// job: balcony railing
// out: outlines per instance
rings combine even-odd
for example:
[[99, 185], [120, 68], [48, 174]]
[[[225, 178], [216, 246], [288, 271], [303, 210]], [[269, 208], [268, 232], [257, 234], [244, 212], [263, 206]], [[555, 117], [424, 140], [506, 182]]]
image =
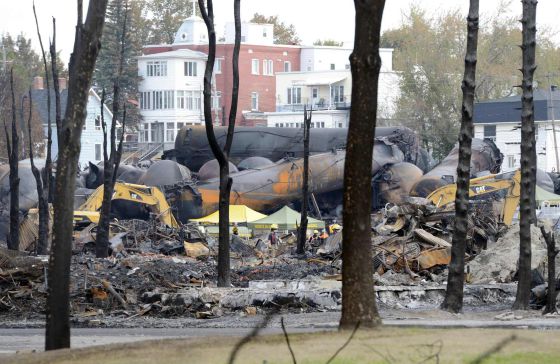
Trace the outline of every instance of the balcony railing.
[[303, 111], [305, 106], [308, 108], [312, 107], [313, 110], [346, 110], [350, 108], [351, 104], [350, 102], [331, 102], [333, 103], [325, 102], [316, 102], [311, 104], [277, 104], [276, 109], [277, 112], [299, 112]]

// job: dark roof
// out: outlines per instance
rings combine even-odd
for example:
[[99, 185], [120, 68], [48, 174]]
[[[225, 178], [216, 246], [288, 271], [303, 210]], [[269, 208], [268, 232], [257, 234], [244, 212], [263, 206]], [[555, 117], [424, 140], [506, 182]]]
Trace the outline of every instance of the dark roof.
[[[490, 123], [515, 122], [521, 122], [521, 95], [516, 95], [503, 98], [491, 100], [475, 103], [474, 108], [474, 123]], [[552, 103], [550, 97], [550, 93], [545, 89], [535, 89], [533, 94], [534, 102], [535, 121], [544, 121], [552, 119], [552, 111], [554, 111], [554, 117], [560, 119], [560, 91], [552, 91]]]
[[[47, 89], [37, 89], [32, 91], [32, 98], [33, 106], [34, 110], [38, 112], [43, 124], [47, 124], [48, 120], [48, 96]], [[54, 90], [50, 89], [51, 105], [51, 122], [54, 128], [56, 115]], [[61, 114], [63, 118], [65, 112], [67, 101], [68, 93], [68, 89], [61, 90]]]

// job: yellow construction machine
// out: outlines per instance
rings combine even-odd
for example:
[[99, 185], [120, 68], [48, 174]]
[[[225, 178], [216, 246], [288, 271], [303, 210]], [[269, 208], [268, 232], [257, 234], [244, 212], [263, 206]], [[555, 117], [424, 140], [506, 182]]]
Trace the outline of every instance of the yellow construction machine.
[[[516, 210], [519, 204], [521, 176], [520, 170], [516, 170], [515, 172], [511, 172], [499, 174], [493, 174], [476, 178], [470, 180], [469, 197], [472, 198], [492, 193], [501, 192], [505, 192], [504, 202], [500, 217], [502, 222], [506, 225], [511, 225]], [[439, 211], [453, 210], [456, 194], [457, 184], [450, 184], [437, 189], [426, 197], [437, 207]]]
[[[179, 228], [179, 224], [172, 213], [171, 209], [164, 195], [159, 188], [122, 182], [115, 182], [114, 191], [112, 197], [112, 201], [121, 200], [129, 201], [143, 205], [163, 223], [171, 228]], [[90, 196], [74, 213], [74, 225], [81, 225], [93, 223], [98, 224], [100, 216], [99, 210], [101, 207], [103, 199], [104, 186], [100, 185]]]

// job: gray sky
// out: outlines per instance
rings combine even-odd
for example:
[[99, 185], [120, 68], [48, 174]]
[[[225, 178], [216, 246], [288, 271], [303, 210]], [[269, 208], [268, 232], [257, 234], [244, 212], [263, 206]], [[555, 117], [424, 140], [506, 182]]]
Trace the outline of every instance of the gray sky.
[[[340, 41], [352, 41], [354, 29], [354, 5], [352, 0], [241, 0], [241, 8], [242, 20], [249, 20], [255, 12], [271, 15], [278, 15], [283, 22], [294, 24], [304, 44], [311, 44], [314, 40], [330, 38]], [[63, 59], [68, 59], [73, 46], [76, 9], [76, 0], [35, 0], [44, 41], [47, 42], [52, 32], [52, 16], [57, 18], [57, 43], [62, 52]], [[32, 0], [0, 0], [0, 32], [15, 35], [22, 32], [32, 38], [34, 47], [38, 48], [32, 11]], [[383, 30], [398, 26], [402, 19], [402, 15], [412, 4], [416, 4], [435, 15], [443, 11], [458, 9], [466, 16], [469, 0], [387, 0], [383, 18]], [[555, 42], [560, 45], [560, 25], [558, 21], [560, 14], [560, 0], [539, 0], [537, 11], [537, 21], [539, 25], [551, 28], [555, 33]], [[233, 0], [214, 0], [217, 29], [220, 34], [223, 30], [223, 23], [233, 19]], [[494, 14], [500, 0], [483, 0], [480, 5], [481, 20], [487, 15]], [[521, 15], [521, 1], [515, 0], [510, 2], [508, 10], [510, 15]], [[87, 9], [88, 0], [84, 0], [84, 9]]]

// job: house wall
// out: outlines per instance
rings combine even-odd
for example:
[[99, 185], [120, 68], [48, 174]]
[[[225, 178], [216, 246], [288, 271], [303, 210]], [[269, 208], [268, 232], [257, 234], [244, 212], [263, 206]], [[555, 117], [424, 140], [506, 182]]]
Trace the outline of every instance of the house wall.
[[[496, 136], [495, 143], [504, 156], [504, 161], [502, 165], [502, 172], [508, 172], [520, 168], [521, 150], [520, 152], [521, 132], [519, 123], [502, 123], [496, 123]], [[556, 169], [556, 161], [554, 147], [554, 137], [552, 131], [552, 126], [550, 122], [535, 122], [537, 128], [536, 135], [537, 165], [538, 168], [548, 172], [552, 171]], [[484, 138], [484, 125], [495, 125], [493, 124], [475, 124], [475, 138]], [[557, 127], [557, 141], [560, 142], [560, 128]]]
[[[353, 50], [352, 48], [343, 47], [321, 46], [304, 46], [301, 50], [301, 70], [306, 72], [336, 70], [350, 70], [350, 64], [349, 57]], [[380, 48], [380, 55], [382, 62], [381, 72], [392, 71], [392, 57], [393, 49], [389, 48]]]
[[[165, 149], [174, 148], [174, 141], [178, 131], [185, 125], [194, 125], [203, 123], [203, 83], [206, 60], [188, 55], [164, 57], [163, 53], [160, 57], [141, 57], [138, 61], [138, 72], [142, 80], [139, 84], [139, 93], [155, 91], [173, 91], [173, 107], [166, 109], [153, 109], [153, 99], [151, 103], [152, 109], [140, 109], [143, 120], [140, 126], [139, 141], [145, 143], [157, 143], [165, 142]], [[191, 110], [179, 108], [177, 91], [187, 91], [195, 93], [200, 100], [200, 107], [195, 107]], [[147, 63], [155, 60], [167, 62], [167, 76], [147, 76]], [[187, 61], [196, 63], [197, 72], [195, 76], [185, 76], [184, 65]]]
[[[236, 121], [236, 125], [253, 126], [243, 116], [244, 112], [256, 111], [269, 112], [276, 110], [276, 80], [275, 75], [279, 72], [284, 70], [284, 63], [289, 61], [292, 70], [300, 70], [300, 49], [296, 46], [269, 46], [246, 44], [242, 44], [240, 48], [239, 61], [239, 90], [238, 109]], [[231, 63], [233, 58], [233, 44], [217, 44], [216, 57], [222, 61], [222, 72], [215, 75], [215, 82], [216, 90], [222, 93], [221, 102], [222, 112], [216, 115], [215, 122], [220, 123], [228, 118], [232, 95], [233, 76]], [[271, 75], [263, 75], [263, 60], [273, 60], [273, 71]], [[179, 45], [174, 47], [186, 48], [207, 53], [207, 45]], [[258, 93], [258, 110], [252, 110], [252, 92]], [[258, 74], [252, 74], [252, 59], [258, 60], [259, 68]]]
[[[92, 92], [90, 92], [87, 105], [87, 114], [81, 138], [81, 148], [79, 160], [80, 166], [84, 166], [91, 162], [96, 164], [104, 159], [102, 153], [96, 153], [96, 144], [99, 152], [102, 152], [103, 142], [103, 132], [101, 126], [95, 127], [95, 119], [101, 114], [101, 103], [99, 98]], [[52, 139], [52, 147], [51, 151], [53, 160], [56, 160], [58, 155], [58, 145], [57, 132], [53, 122]], [[104, 113], [104, 118], [106, 123], [110, 126], [112, 115], [105, 106]], [[107, 149], [109, 152], [109, 144]]]

